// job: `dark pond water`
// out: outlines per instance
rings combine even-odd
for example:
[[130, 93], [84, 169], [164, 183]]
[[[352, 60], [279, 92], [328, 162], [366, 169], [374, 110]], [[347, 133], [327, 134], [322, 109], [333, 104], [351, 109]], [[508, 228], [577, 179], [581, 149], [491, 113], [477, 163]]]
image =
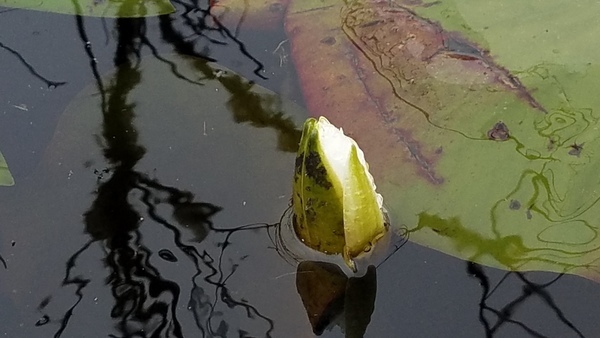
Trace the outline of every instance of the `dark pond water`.
[[[17, 182], [14, 187], [0, 187], [0, 254], [6, 267], [0, 266], [0, 333], [7, 337], [310, 337], [314, 335], [297, 286], [296, 266], [282, 258], [273, 242], [274, 230], [289, 204], [295, 144], [305, 114], [283, 32], [251, 31], [243, 26], [215, 29], [201, 4], [189, 12], [179, 3], [177, 13], [159, 18], [106, 20], [0, 8], [0, 147]], [[359, 301], [346, 302], [346, 331], [342, 332], [343, 314], [322, 335], [328, 337], [361, 336], [352, 324], [369, 321], [370, 305], [359, 300], [376, 298], [365, 337], [596, 337], [600, 335], [600, 285], [582, 278], [548, 273], [511, 273], [474, 265], [408, 242], [380, 267], [357, 291]], [[270, 89], [274, 93], [250, 86], [249, 81]]]

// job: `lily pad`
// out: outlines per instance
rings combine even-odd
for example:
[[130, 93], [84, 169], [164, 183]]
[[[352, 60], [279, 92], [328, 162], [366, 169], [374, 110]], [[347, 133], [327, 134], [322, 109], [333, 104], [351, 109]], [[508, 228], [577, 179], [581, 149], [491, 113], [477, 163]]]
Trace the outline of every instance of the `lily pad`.
[[77, 0], [69, 1], [47, 0], [35, 1], [37, 0], [0, 0], [0, 6], [34, 10], [66, 14], [99, 17], [116, 17], [120, 18], [129, 17], [149, 17], [172, 13], [176, 10], [169, 0], [122, 0], [118, 1], [114, 0], [87, 1]]
[[[521, 271], [540, 270], [576, 274], [600, 281], [600, 241], [598, 237], [600, 213], [600, 179], [598, 175], [600, 140], [598, 132], [600, 117], [594, 110], [600, 102], [593, 90], [600, 76], [600, 65], [587, 37], [600, 33], [587, 20], [590, 10], [584, 4], [559, 10], [558, 1], [552, 6], [515, 3], [515, 7], [490, 1], [479, 2], [475, 5], [468, 1], [432, 2], [428, 6], [408, 8], [389, 1], [348, 1], [345, 5], [332, 0], [319, 1], [291, 2], [286, 21], [293, 56], [311, 115], [325, 116], [355, 139], [361, 146], [392, 217], [392, 222], [407, 226], [410, 240], [460, 258], [504, 269]], [[556, 30], [553, 38], [538, 42], [547, 27]], [[574, 57], [567, 56], [575, 50], [587, 50]]]
[[14, 185], [14, 180], [10, 172], [6, 161], [2, 154], [0, 152], [0, 186], [10, 186]]

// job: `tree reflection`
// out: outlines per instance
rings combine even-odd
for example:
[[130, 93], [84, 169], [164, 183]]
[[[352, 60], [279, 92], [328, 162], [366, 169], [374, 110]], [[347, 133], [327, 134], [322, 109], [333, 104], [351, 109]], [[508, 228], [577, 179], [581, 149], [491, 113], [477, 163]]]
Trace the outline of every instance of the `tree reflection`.
[[[184, 19], [185, 27], [192, 30], [197, 37], [208, 40], [211, 43], [224, 44], [224, 41], [230, 41], [236, 45], [243, 56], [255, 64], [254, 74], [262, 79], [267, 78], [260, 73], [265, 67], [259, 60], [249, 53], [244, 43], [237, 38], [237, 34], [232, 32], [219, 21], [219, 19], [213, 16], [210, 11], [211, 5], [209, 4], [202, 8], [197, 0], [192, 0], [189, 2], [178, 0], [172, 0], [173, 3], [181, 6], [185, 9], [181, 16]], [[165, 40], [173, 45], [178, 52], [190, 55], [194, 48], [188, 43], [184, 43], [184, 35], [173, 28], [172, 21], [173, 16], [161, 16], [161, 31]], [[208, 33], [215, 32], [224, 40], [213, 39]]]
[[[580, 330], [569, 320], [558, 306], [546, 288], [558, 281], [565, 274], [560, 274], [548, 282], [544, 283], [534, 283], [527, 278], [525, 273], [519, 272], [508, 272], [504, 276], [495, 286], [492, 286], [488, 277], [481, 266], [476, 263], [467, 262], [467, 273], [478, 280], [482, 290], [481, 297], [479, 303], [479, 320], [485, 331], [486, 337], [493, 337], [505, 324], [511, 324], [520, 328], [531, 336], [536, 337], [547, 337], [545, 335], [522, 322], [513, 318], [516, 310], [533, 296], [538, 297], [555, 313], [557, 318], [575, 334], [579, 337], [584, 337]], [[520, 296], [498, 309], [488, 304], [494, 294], [508, 278], [511, 274], [516, 276], [523, 284]]]
[[[172, 75], [198, 85], [198, 80], [189, 79], [178, 72], [176, 66], [161, 56], [146, 36], [146, 19], [117, 19], [118, 45], [114, 55], [115, 75], [105, 83], [98, 72], [92, 47], [85, 30], [83, 17], [76, 16], [76, 25], [101, 97], [102, 136], [98, 141], [109, 167], [99, 171], [94, 201], [84, 215], [85, 230], [90, 239], [67, 260], [63, 287], [74, 286], [77, 299], [59, 320], [60, 326], [54, 336], [59, 337], [64, 333], [91, 280], [75, 273], [78, 260], [94, 243], [99, 244], [105, 254], [103, 261], [109, 272], [104, 282], [110, 289], [114, 302], [110, 313], [120, 337], [184, 337], [177, 311], [183, 292], [177, 282], [165, 278], [151, 262], [154, 253], [145, 243], [140, 227], [148, 222], [159, 225], [170, 232], [175, 245], [181, 253], [195, 265], [195, 271], [191, 279], [192, 286], [187, 305], [203, 337], [226, 337], [234, 332], [241, 337], [252, 335], [247, 328], [235, 329], [220, 312], [217, 305], [222, 302], [228, 309], [240, 309], [250, 321], [262, 323], [254, 326], [263, 328], [263, 336], [270, 337], [274, 323], [254, 306], [234, 296], [227, 288], [227, 280], [236, 272], [237, 264], [226, 270], [221, 263], [233, 235], [241, 231], [270, 228], [275, 224], [252, 224], [232, 229], [218, 229], [213, 226], [211, 218], [222, 209], [210, 203], [195, 201], [193, 193], [163, 184], [158, 180], [136, 170], [136, 166], [147, 151], [138, 141], [138, 133], [135, 125], [136, 107], [130, 100], [130, 94], [140, 82], [142, 74], [139, 68], [142, 47], [147, 46], [156, 58], [171, 65]], [[231, 107], [238, 122], [250, 122], [261, 127], [272, 127], [280, 133], [280, 147], [293, 152], [301, 133], [291, 121], [280, 114], [261, 109], [260, 97], [250, 95], [250, 89], [237, 74], [219, 78], [231, 93]], [[196, 52], [196, 44], [173, 27], [173, 16], [167, 15], [159, 18], [163, 39], [171, 44], [178, 53], [194, 56], [193, 65], [207, 79], [215, 79], [214, 70], [206, 63], [211, 60], [207, 47]], [[189, 4], [177, 2], [187, 9], [182, 16], [185, 25], [210, 43], [223, 43], [207, 37], [206, 32], [215, 29], [226, 39], [237, 44], [244, 55], [257, 65], [255, 73], [262, 69], [262, 64], [248, 54], [243, 45], [223, 26], [212, 27], [204, 22], [210, 15], [208, 11], [198, 7], [198, 3]], [[199, 244], [211, 233], [221, 235], [219, 257], [184, 242], [181, 231], [183, 227], [192, 229]], [[167, 261], [177, 261], [177, 254], [163, 248], [157, 255]], [[170, 217], [160, 215], [158, 205], [168, 205], [172, 211]], [[51, 302], [50, 296], [40, 303], [38, 309], [42, 310]], [[236, 95], [254, 104], [241, 106]], [[38, 326], [50, 322], [49, 315], [44, 315]], [[200, 13], [199, 17], [192, 17], [191, 13]], [[132, 202], [132, 195], [141, 197]]]

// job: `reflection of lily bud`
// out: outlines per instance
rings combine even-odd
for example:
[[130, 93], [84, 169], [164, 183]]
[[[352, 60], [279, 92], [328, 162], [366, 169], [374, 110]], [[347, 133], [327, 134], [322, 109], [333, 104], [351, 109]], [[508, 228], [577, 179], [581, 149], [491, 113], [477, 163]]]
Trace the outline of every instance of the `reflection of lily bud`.
[[294, 181], [293, 207], [294, 211], [294, 229], [301, 240], [309, 247], [328, 254], [342, 254], [349, 267], [356, 271], [353, 259], [363, 252], [369, 251], [376, 241], [384, 235], [386, 231], [382, 209], [382, 197], [378, 194], [363, 153], [354, 140], [345, 135], [322, 116], [318, 121], [314, 119], [308, 119], [305, 123], [296, 161]]
[[327, 329], [336, 324], [342, 328], [346, 338], [363, 337], [373, 313], [376, 296], [376, 270], [374, 266], [370, 266], [364, 276], [348, 278], [340, 268], [334, 264], [322, 262], [304, 261], [298, 265], [296, 277], [296, 287], [306, 311], [314, 333], [319, 336]]
[[212, 225], [210, 218], [222, 209], [222, 208], [209, 203], [197, 202], [171, 202], [174, 208], [173, 213], [174, 219], [181, 225], [192, 230], [195, 236], [195, 241], [200, 242], [205, 239]]

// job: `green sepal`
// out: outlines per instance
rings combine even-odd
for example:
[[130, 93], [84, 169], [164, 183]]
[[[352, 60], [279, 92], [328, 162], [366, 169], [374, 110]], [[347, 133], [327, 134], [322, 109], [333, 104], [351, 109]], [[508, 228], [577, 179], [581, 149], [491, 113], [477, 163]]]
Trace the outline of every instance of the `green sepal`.
[[317, 121], [311, 117], [305, 123], [295, 166], [293, 202], [294, 216], [294, 229], [299, 238], [308, 246], [318, 251], [330, 254], [339, 254], [343, 253], [345, 243], [344, 236], [342, 195], [340, 183], [332, 178], [330, 174], [331, 170], [326, 161], [322, 156], [322, 150], [319, 144]]
[[378, 196], [369, 177], [368, 167], [363, 166], [358, 155], [358, 150], [356, 145], [352, 145], [348, 167], [351, 174], [347, 175], [344, 185], [344, 202], [343, 206], [344, 214], [344, 224], [346, 247], [344, 254], [346, 261], [353, 259], [363, 252], [369, 251], [371, 247], [377, 240], [383, 236], [386, 230], [382, 211], [379, 205]]

